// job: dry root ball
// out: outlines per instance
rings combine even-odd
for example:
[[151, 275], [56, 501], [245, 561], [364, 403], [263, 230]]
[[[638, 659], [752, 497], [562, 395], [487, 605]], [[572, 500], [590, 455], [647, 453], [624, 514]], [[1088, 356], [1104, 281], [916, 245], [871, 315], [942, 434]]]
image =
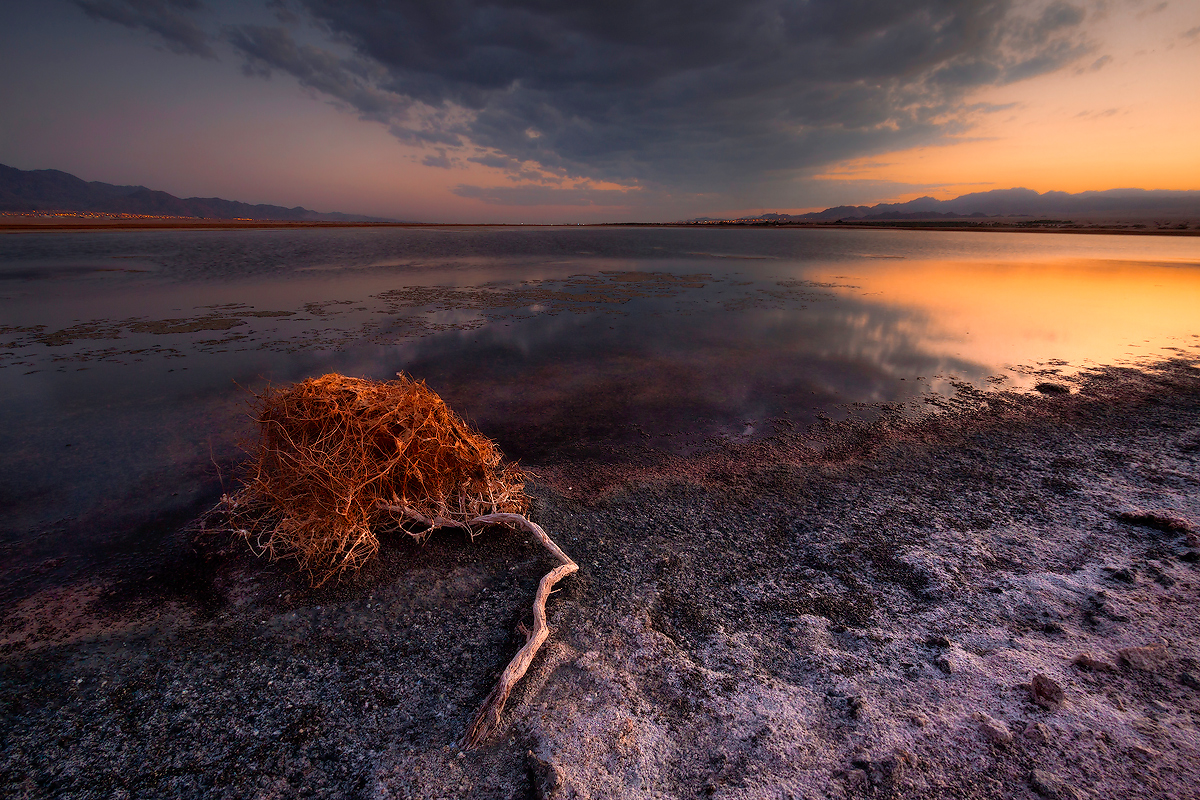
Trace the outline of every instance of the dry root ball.
[[424, 383], [400, 374], [396, 381], [380, 382], [330, 374], [286, 388], [268, 390], [257, 399], [260, 436], [243, 479], [245, 488], [225, 500], [232, 520], [258, 552], [274, 559], [294, 557], [317, 585], [346, 569], [359, 567], [379, 550], [378, 530], [399, 526], [415, 537], [447, 525], [462, 527], [479, 516], [496, 513], [524, 513], [528, 503], [521, 472], [513, 465], [502, 465], [502, 455], [493, 442], [469, 427]]

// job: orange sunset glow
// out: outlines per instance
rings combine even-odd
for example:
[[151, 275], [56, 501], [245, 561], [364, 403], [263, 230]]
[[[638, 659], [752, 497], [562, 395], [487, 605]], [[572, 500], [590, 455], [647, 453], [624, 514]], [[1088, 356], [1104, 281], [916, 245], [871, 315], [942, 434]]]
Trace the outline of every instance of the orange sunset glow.
[[1200, 271], [1193, 248], [1181, 247], [1177, 255], [1139, 253], [1136, 243], [1110, 258], [1069, 257], [1030, 260], [982, 261], [908, 261], [898, 270], [892, 262], [875, 271], [860, 270], [852, 277], [821, 275], [841, 296], [882, 297], [911, 315], [908, 333], [931, 352], [982, 364], [1015, 366], [1056, 360], [1073, 370], [1091, 365], [1133, 362], [1185, 352], [1200, 353], [1200, 339], [1195, 335], [1196, 311], [1200, 306]]
[[1007, 85], [982, 89], [969, 99], [981, 108], [968, 113], [966, 128], [943, 143], [852, 159], [829, 166], [819, 177], [833, 181], [876, 181], [925, 187], [899, 193], [888, 200], [902, 201], [926, 194], [944, 199], [969, 192], [1020, 186], [1040, 191], [1076, 192], [1124, 187], [1182, 190], [1195, 189], [1200, 178], [1200, 149], [1196, 145], [1200, 119], [1200, 14], [1191, 3], [1112, 5], [1093, 31], [1097, 47], [1074, 67]]

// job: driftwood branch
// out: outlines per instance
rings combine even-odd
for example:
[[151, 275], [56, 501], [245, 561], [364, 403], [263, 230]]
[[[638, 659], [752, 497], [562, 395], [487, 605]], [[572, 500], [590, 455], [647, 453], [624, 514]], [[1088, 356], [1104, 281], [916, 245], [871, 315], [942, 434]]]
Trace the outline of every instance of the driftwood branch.
[[540, 526], [521, 515], [512, 513], [496, 513], [470, 519], [467, 525], [509, 524], [531, 532], [539, 541], [561, 563], [541, 578], [533, 604], [534, 622], [533, 629], [527, 632], [525, 644], [509, 663], [472, 721], [459, 745], [464, 749], [471, 749], [479, 745], [499, 729], [503, 708], [514, 686], [525, 674], [537, 651], [549, 636], [546, 614], [546, 602], [555, 584], [564, 577], [578, 570], [578, 565], [554, 543]]

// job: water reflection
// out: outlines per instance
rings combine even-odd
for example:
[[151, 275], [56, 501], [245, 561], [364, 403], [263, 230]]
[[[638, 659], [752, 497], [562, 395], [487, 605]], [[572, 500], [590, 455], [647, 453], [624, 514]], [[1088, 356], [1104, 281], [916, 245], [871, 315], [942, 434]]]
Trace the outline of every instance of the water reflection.
[[248, 428], [244, 400], [263, 381], [291, 381], [333, 370], [385, 379], [401, 369], [424, 379], [514, 456], [535, 464], [561, 458], [610, 458], [632, 445], [687, 452], [711, 436], [757, 436], [782, 416], [801, 426], [819, 414], [844, 415], [858, 403], [908, 402], [957, 380], [1018, 385], [1031, 381], [1013, 366], [1056, 360], [1061, 369], [1197, 350], [1200, 239], [911, 232], [641, 229], [190, 231], [0, 237], [0, 380], [7, 398], [0, 416], [0, 500], [8, 510], [0, 534], [6, 561], [23, 564], [73, 551], [92, 558], [100, 547], [122, 553], [131, 531], [152, 539], [170, 526], [153, 522], [165, 513], [185, 517], [220, 491], [213, 463], [230, 465]]
[[630, 312], [627, 318], [534, 318], [515, 329], [493, 325], [473, 336], [470, 349], [462, 347], [459, 337], [430, 337], [415, 344], [393, 365], [425, 377], [450, 403], [498, 437], [506, 452], [535, 461], [569, 454], [599, 456], [616, 444], [641, 443], [678, 451], [692, 450], [710, 436], [739, 436], [766, 429], [772, 420], [784, 416], [805, 425], [819, 413], [841, 413], [848, 403], [905, 401], [921, 390], [919, 381], [900, 381], [898, 377], [952, 372], [982, 381], [987, 370], [979, 364], [929, 354], [912, 335], [911, 315], [855, 299], [811, 301], [802, 309], [711, 310], [668, 315]]
[[849, 296], [873, 292], [884, 303], [918, 312], [925, 317], [922, 347], [930, 351], [949, 352], [976, 363], [1006, 366], [1056, 358], [1071, 364], [1113, 364], [1196, 343], [1200, 304], [1200, 264], [1194, 259], [1150, 257], [1145, 260], [1097, 259], [1034, 260], [1010, 262], [913, 261], [863, 272], [864, 292], [837, 289]]

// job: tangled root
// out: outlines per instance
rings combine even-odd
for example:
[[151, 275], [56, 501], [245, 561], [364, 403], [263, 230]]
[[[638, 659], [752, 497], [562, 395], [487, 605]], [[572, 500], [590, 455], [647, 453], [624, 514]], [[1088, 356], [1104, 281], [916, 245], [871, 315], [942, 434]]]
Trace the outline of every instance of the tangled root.
[[259, 554], [275, 559], [294, 558], [316, 587], [347, 569], [357, 569], [377, 553], [379, 527], [397, 527], [418, 538], [442, 526], [461, 527], [472, 533], [487, 525], [513, 525], [532, 533], [559, 562], [541, 581], [533, 603], [534, 625], [524, 645], [506, 668], [461, 740], [464, 747], [476, 747], [498, 731], [505, 702], [549, 634], [545, 606], [552, 587], [579, 567], [536, 525], [523, 516], [528, 504], [523, 475], [514, 465], [501, 465], [502, 457], [494, 443], [462, 422], [427, 385], [401, 374], [392, 382], [378, 382], [330, 374], [283, 389], [269, 389], [257, 398], [260, 435], [243, 477], [243, 489], [222, 501], [229, 520]]
[[417, 538], [445, 525], [470, 529], [470, 521], [489, 514], [504, 513], [524, 514], [528, 504], [523, 475], [515, 465], [501, 465], [502, 455], [494, 442], [468, 427], [426, 384], [399, 373], [397, 381], [380, 382], [330, 374], [281, 389], [270, 388], [257, 398], [260, 435], [243, 476], [244, 489], [225, 499], [229, 519], [259, 554], [275, 559], [294, 559], [316, 587], [344, 571], [359, 568], [379, 551], [379, 527], [399, 527]]

